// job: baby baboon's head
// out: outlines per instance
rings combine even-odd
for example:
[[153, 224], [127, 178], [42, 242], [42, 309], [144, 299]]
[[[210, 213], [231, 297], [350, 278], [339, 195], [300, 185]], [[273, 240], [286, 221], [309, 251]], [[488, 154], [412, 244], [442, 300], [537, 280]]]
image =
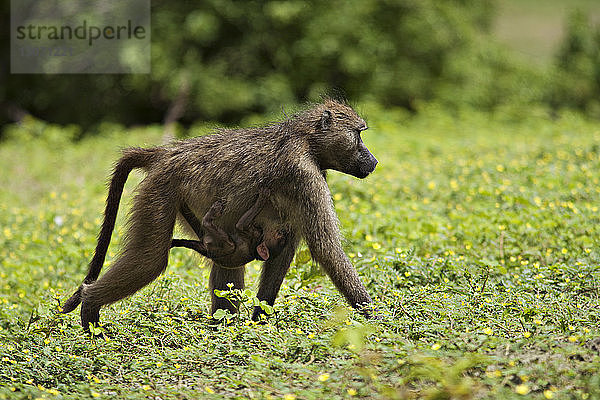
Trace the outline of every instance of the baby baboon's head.
[[332, 100], [327, 100], [315, 110], [315, 117], [318, 121], [315, 133], [310, 137], [311, 149], [316, 157], [321, 169], [333, 169], [360, 178], [364, 178], [374, 170], [378, 162], [362, 141], [361, 132], [368, 128], [366, 122], [348, 105]]

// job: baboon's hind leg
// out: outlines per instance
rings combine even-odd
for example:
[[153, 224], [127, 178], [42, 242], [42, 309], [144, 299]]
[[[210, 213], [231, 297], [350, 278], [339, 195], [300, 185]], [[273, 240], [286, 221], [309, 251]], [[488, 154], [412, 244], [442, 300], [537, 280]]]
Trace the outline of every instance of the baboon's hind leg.
[[158, 277], [166, 269], [176, 215], [176, 206], [169, 195], [169, 191], [162, 188], [153, 188], [143, 182], [137, 195], [129, 219], [129, 228], [125, 237], [124, 249], [107, 272], [95, 282], [84, 286], [82, 294], [81, 320], [83, 328], [88, 331], [90, 321], [95, 324], [99, 319], [99, 310], [104, 305], [112, 303], [133, 294]]

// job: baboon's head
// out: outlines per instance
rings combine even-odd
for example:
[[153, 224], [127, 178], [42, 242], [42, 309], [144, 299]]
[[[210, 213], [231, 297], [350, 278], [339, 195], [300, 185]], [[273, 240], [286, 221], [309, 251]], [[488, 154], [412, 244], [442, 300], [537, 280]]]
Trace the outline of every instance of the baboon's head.
[[318, 120], [315, 133], [311, 138], [311, 148], [316, 157], [321, 169], [333, 169], [360, 178], [364, 178], [374, 170], [378, 162], [362, 141], [361, 132], [368, 129], [366, 122], [348, 105], [332, 100], [326, 100], [323, 104], [315, 109], [314, 119]]

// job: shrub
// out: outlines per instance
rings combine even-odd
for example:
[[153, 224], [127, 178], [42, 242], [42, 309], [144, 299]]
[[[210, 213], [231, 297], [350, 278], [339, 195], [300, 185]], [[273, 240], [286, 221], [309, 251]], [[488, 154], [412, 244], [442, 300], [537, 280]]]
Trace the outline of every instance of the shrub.
[[569, 107], [584, 111], [600, 118], [600, 28], [592, 26], [588, 17], [582, 11], [575, 11], [570, 17], [567, 24], [567, 31], [556, 58], [556, 67], [554, 84], [548, 95], [548, 101], [554, 108]]
[[[414, 110], [416, 102], [434, 98], [438, 86], [454, 76], [447, 74], [449, 62], [467, 50], [476, 36], [489, 27], [492, 14], [492, 0], [456, 0], [441, 2], [430, 0], [336, 0], [329, 2], [305, 0], [231, 2], [227, 0], [209, 0], [201, 2], [152, 1], [152, 74], [146, 75], [19, 76], [14, 74], [0, 96], [0, 102], [20, 107], [44, 119], [64, 123], [95, 124], [101, 119], [129, 124], [143, 122], [160, 122], [174, 101], [184, 105], [183, 122], [204, 119], [236, 122], [248, 115], [276, 110], [283, 104], [315, 99], [334, 88], [340, 89], [352, 100], [374, 100], [386, 105], [400, 105]], [[8, 14], [8, 7], [3, 7], [0, 12]]]

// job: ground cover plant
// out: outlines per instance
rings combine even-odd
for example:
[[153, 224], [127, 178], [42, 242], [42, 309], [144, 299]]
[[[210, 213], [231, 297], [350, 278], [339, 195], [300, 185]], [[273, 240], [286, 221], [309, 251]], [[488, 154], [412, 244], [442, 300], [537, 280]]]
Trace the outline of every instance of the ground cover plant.
[[[94, 245], [106, 191], [104, 184], [119, 147], [158, 143], [163, 139], [161, 127], [126, 129], [106, 124], [99, 127], [99, 133], [74, 142], [68, 138], [80, 136], [76, 128], [52, 126], [30, 119], [5, 131], [0, 152], [0, 399], [69, 398], [267, 398], [302, 399], [333, 398], [494, 398], [600, 399], [599, 264], [600, 125], [576, 115], [562, 114], [551, 120], [544, 112], [482, 114], [474, 112], [449, 113], [434, 106], [424, 106], [416, 118], [399, 111], [365, 107], [371, 129], [363, 137], [380, 162], [374, 174], [363, 181], [331, 172], [330, 185], [345, 238], [345, 247], [377, 305], [381, 319], [368, 322], [350, 309], [312, 260], [305, 246], [299, 250], [267, 325], [256, 325], [249, 321], [259, 263], [248, 266], [248, 290], [220, 293], [244, 301], [238, 316], [221, 313], [218, 327], [208, 325], [208, 269], [187, 249], [172, 249], [167, 274], [136, 295], [103, 310], [105, 339], [84, 337], [76, 314], [60, 315], [59, 306], [81, 282]], [[124, 200], [107, 263], [117, 252], [127, 207]], [[125, 199], [130, 198], [138, 174], [126, 187]]]

